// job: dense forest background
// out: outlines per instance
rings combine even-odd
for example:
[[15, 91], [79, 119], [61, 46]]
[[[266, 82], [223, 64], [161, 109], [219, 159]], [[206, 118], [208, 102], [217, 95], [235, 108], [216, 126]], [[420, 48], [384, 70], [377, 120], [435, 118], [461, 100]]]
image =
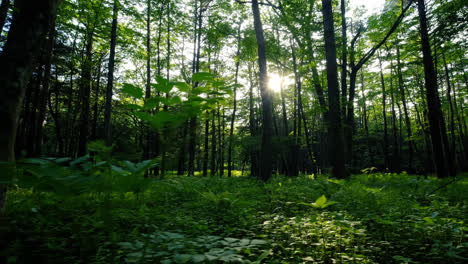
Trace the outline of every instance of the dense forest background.
[[461, 0], [386, 0], [371, 11], [352, 0], [144, 0], [0, 0], [0, 263], [144, 263], [427, 263], [461, 263], [467, 259], [466, 194], [468, 162], [468, 85], [467, 66], [468, 2]]
[[[245, 174], [260, 175], [265, 162], [271, 163], [271, 171], [289, 175], [328, 172], [337, 155], [350, 173], [373, 167], [381, 171], [421, 173], [435, 172], [437, 165], [452, 174], [457, 170], [466, 169], [468, 150], [466, 119], [467, 80], [466, 71], [466, 3], [462, 1], [429, 1], [423, 10], [433, 72], [426, 72], [426, 59], [422, 54], [420, 14], [417, 3], [405, 1], [386, 1], [380, 12], [367, 17], [363, 7], [350, 9], [348, 1], [332, 1], [333, 17], [323, 17], [321, 1], [270, 1], [252, 4], [261, 7], [257, 19], [251, 15], [250, 3], [229, 1], [63, 1], [37, 42], [42, 44], [33, 63], [20, 107], [15, 149], [15, 157], [63, 156], [78, 157], [90, 153], [88, 142], [104, 140], [119, 158], [128, 160], [159, 159], [159, 164], [153, 174], [164, 174], [168, 171], [192, 175], [197, 171], [207, 174], [231, 175], [233, 170], [242, 170]], [[333, 20], [338, 80], [338, 90], [331, 93], [327, 78], [328, 69], [324, 41], [324, 18]], [[7, 45], [8, 32], [15, 7], [6, 0], [2, 2], [2, 45]], [[438, 136], [433, 130], [432, 116], [440, 125]], [[435, 95], [424, 86], [435, 81]]]

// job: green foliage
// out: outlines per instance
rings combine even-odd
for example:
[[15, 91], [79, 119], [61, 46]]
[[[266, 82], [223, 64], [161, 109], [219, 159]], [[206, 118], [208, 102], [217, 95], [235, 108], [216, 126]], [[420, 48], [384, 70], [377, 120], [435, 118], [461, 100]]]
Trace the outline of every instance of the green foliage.
[[[38, 184], [23, 185], [18, 177], [17, 186], [11, 189], [5, 213], [5, 222], [0, 230], [7, 243], [2, 253], [11, 257], [8, 263], [29, 263], [42, 260], [51, 263], [207, 263], [464, 263], [468, 250], [466, 231], [467, 178], [462, 176], [458, 182], [447, 185], [447, 181], [430, 178], [426, 179], [404, 174], [374, 174], [353, 176], [350, 180], [333, 180], [323, 176], [301, 176], [296, 178], [276, 177], [266, 184], [248, 177], [218, 178], [169, 176], [163, 179], [144, 178], [144, 171], [157, 161], [131, 162], [127, 161], [98, 164], [106, 159], [106, 155], [98, 153], [95, 157], [84, 157], [77, 160], [63, 159], [37, 159], [22, 163], [17, 168], [22, 172], [35, 170], [35, 175], [63, 175], [81, 172], [79, 177], [93, 179], [77, 192], [69, 192], [65, 198], [59, 188], [42, 187]], [[100, 174], [112, 174], [111, 186], [102, 184], [98, 179]], [[93, 149], [107, 150], [99, 143], [93, 143]], [[72, 181], [65, 187], [83, 186]], [[60, 176], [61, 183], [70, 180]], [[134, 183], [127, 182], [134, 177]]]

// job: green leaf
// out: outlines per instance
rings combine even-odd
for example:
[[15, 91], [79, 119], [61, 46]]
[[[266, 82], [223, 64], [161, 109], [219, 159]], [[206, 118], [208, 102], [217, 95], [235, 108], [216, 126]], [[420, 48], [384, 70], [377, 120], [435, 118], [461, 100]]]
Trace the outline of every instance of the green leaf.
[[203, 255], [193, 255], [192, 257], [192, 261], [195, 263], [203, 263], [201, 262], [205, 261], [206, 257]]
[[315, 206], [320, 207], [320, 208], [326, 204], [327, 200], [326, 196], [324, 195], [320, 196], [315, 202]]
[[267, 241], [264, 240], [254, 239], [250, 242], [250, 245], [262, 245], [267, 244]]
[[193, 255], [185, 254], [176, 254], [174, 257], [174, 261], [177, 263], [187, 263], [191, 260], [192, 256]]
[[213, 80], [213, 75], [211, 73], [205, 72], [199, 72], [194, 74], [193, 73], [192, 79], [194, 82], [209, 81]]
[[175, 82], [174, 85], [175, 86], [181, 91], [184, 92], [188, 92], [193, 88], [190, 85], [184, 82]]
[[138, 87], [128, 83], [124, 83], [123, 85], [122, 92], [123, 93], [137, 99], [141, 99], [143, 97], [143, 93], [142, 89]]
[[136, 104], [123, 104], [122, 107], [132, 110], [140, 110], [141, 108], [141, 106]]

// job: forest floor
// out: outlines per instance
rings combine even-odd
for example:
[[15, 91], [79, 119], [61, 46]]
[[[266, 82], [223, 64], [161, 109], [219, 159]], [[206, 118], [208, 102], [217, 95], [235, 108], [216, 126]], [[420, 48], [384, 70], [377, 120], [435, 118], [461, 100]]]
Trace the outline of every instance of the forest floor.
[[8, 257], [6, 263], [466, 263], [468, 256], [468, 175], [460, 175], [454, 183], [452, 179], [443, 180], [400, 174], [353, 175], [349, 180], [336, 180], [325, 177], [302, 176], [295, 178], [277, 176], [265, 184], [248, 177], [167, 177], [163, 179], [143, 179], [132, 192], [116, 188], [112, 191], [91, 191], [74, 195], [58, 192], [41, 192], [23, 188], [10, 190], [5, 214], [1, 216], [0, 233], [3, 243], [1, 253]]

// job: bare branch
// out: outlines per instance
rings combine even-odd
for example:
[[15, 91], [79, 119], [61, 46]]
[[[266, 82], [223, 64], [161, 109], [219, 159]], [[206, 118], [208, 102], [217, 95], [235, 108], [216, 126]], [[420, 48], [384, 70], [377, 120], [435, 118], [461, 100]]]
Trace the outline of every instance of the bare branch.
[[395, 31], [398, 27], [399, 25], [402, 21], [408, 9], [409, 9], [413, 2], [413, 0], [409, 0], [407, 5], [402, 11], [402, 12], [396, 20], [384, 38], [376, 45], [367, 52], [366, 53], [356, 65], [353, 69], [353, 71], [357, 72], [374, 54], [388, 39]]

